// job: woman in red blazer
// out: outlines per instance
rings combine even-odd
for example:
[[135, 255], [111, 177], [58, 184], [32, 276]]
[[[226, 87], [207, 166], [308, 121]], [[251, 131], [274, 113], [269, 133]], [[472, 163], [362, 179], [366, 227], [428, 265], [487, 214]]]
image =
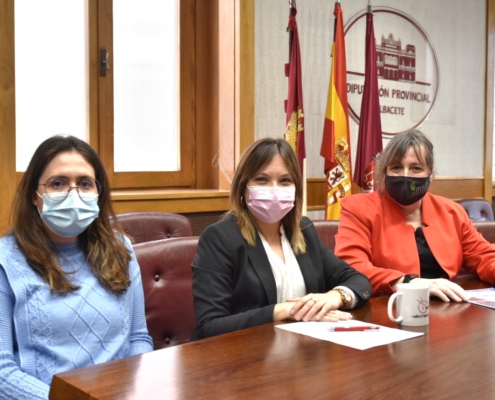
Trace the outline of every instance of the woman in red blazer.
[[468, 272], [491, 284], [495, 284], [495, 246], [486, 241], [476, 230], [464, 209], [453, 201], [427, 192], [434, 169], [433, 145], [421, 132], [415, 130], [396, 135], [390, 142], [377, 162], [374, 174], [376, 192], [353, 195], [342, 199], [342, 209], [335, 251], [336, 255], [367, 276], [371, 280], [374, 296], [394, 293], [397, 284], [410, 282], [430, 285], [430, 294], [446, 301], [467, 301], [469, 297], [461, 287], [449, 280], [455, 277], [462, 267]]

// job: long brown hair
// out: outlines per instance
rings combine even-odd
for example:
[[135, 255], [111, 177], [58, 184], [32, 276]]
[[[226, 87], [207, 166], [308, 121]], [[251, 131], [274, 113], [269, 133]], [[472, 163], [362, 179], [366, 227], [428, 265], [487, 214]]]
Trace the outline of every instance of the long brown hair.
[[424, 134], [418, 130], [412, 130], [398, 134], [388, 143], [375, 166], [374, 171], [374, 175], [375, 187], [382, 193], [385, 188], [385, 178], [388, 167], [395, 164], [400, 163], [408, 149], [412, 147], [420, 163], [430, 170], [430, 174], [434, 175], [434, 160], [433, 145], [429, 139]]
[[294, 207], [282, 220], [284, 227], [292, 231], [291, 247], [296, 254], [304, 253], [306, 249], [306, 244], [299, 225], [301, 220], [303, 195], [302, 180], [297, 159], [294, 152], [286, 140], [266, 138], [257, 141], [247, 148], [242, 156], [236, 171], [231, 185], [230, 200], [234, 214], [243, 236], [250, 246], [255, 246], [256, 238], [256, 231], [251, 214], [245, 202], [244, 195], [248, 181], [271, 162], [276, 155], [280, 155], [285, 162], [295, 185], [296, 190]]
[[68, 280], [57, 259], [57, 250], [47, 233], [36, 206], [31, 202], [38, 187], [40, 178], [48, 164], [60, 153], [77, 151], [95, 170], [95, 179], [101, 184], [101, 191], [98, 199], [99, 215], [84, 232], [79, 235], [78, 244], [83, 250], [93, 273], [104, 287], [116, 294], [123, 293], [130, 284], [129, 271], [130, 254], [122, 240], [124, 234], [116, 220], [114, 211], [111, 203], [109, 182], [103, 165], [97, 153], [85, 142], [73, 136], [67, 136], [57, 135], [46, 140], [37, 148], [18, 187], [15, 199], [12, 206], [11, 219], [14, 234], [18, 244], [24, 253], [28, 263], [49, 285], [52, 292], [62, 294], [66, 294], [79, 288]]

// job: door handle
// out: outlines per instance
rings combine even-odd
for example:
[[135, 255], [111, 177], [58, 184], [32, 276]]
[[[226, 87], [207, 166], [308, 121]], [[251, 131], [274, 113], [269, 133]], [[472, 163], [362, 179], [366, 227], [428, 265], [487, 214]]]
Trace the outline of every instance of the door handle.
[[100, 49], [100, 76], [105, 77], [106, 75], [106, 71], [110, 69], [109, 62], [109, 54], [104, 47], [103, 49]]

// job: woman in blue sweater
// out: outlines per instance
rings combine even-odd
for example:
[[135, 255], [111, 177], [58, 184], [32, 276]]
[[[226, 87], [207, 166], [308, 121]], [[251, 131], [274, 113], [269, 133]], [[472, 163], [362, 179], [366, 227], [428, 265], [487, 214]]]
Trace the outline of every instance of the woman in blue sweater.
[[11, 213], [12, 231], [0, 241], [0, 398], [47, 399], [53, 375], [65, 371], [147, 352], [152, 350], [152, 341], [147, 332], [144, 310], [144, 299], [139, 267], [129, 241], [118, 226], [109, 222], [114, 213], [111, 204], [109, 183], [102, 163], [95, 151], [85, 142], [70, 136], [55, 136], [43, 142], [36, 151], [19, 185]]

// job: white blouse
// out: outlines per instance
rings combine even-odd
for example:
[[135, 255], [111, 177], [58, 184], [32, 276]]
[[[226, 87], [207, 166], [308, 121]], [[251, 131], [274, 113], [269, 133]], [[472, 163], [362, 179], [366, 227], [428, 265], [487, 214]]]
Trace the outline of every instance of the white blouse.
[[[300, 298], [307, 294], [304, 280], [297, 260], [283, 228], [282, 224], [280, 228], [282, 246], [285, 262], [274, 252], [260, 231], [258, 231], [269, 260], [276, 284], [277, 294], [277, 303], [284, 303], [287, 299]], [[345, 286], [338, 286], [335, 288], [340, 288], [344, 290], [349, 294], [351, 299], [350, 304], [350, 309], [354, 308], [357, 302], [357, 298], [353, 291]]]
[[267, 254], [276, 283], [277, 295], [277, 303], [285, 303], [287, 299], [300, 298], [307, 294], [304, 279], [301, 272], [300, 267], [282, 226], [280, 228], [282, 246], [285, 262], [274, 252], [262, 234], [258, 232], [261, 238], [265, 250]]

